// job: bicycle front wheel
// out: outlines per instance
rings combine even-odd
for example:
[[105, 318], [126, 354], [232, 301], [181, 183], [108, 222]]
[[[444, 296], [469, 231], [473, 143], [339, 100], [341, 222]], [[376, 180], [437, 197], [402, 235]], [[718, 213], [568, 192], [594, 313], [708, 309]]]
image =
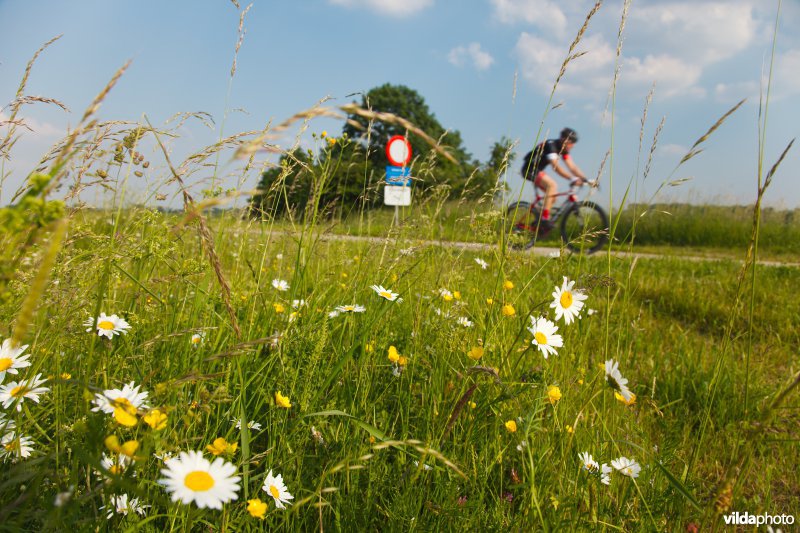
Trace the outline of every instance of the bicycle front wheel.
[[609, 229], [608, 219], [603, 209], [593, 202], [585, 201], [573, 205], [564, 215], [561, 222], [561, 237], [567, 248], [574, 252], [591, 254], [601, 249], [606, 243], [608, 239]]

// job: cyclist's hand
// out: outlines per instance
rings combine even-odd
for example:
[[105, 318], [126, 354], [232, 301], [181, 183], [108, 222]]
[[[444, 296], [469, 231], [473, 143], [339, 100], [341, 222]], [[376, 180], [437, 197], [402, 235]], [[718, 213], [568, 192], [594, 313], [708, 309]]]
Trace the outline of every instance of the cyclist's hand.
[[574, 186], [583, 186], [588, 181], [583, 178], [577, 177], [576, 177], [572, 180], [571, 185]]

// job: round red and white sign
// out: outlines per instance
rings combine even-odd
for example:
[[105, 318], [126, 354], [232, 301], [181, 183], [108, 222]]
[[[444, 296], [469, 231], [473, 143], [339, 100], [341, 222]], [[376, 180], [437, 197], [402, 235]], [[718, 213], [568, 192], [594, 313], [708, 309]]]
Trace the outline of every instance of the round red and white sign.
[[386, 146], [386, 155], [391, 165], [398, 166], [405, 166], [410, 162], [412, 154], [411, 146], [408, 140], [404, 136], [396, 135], [389, 139]]

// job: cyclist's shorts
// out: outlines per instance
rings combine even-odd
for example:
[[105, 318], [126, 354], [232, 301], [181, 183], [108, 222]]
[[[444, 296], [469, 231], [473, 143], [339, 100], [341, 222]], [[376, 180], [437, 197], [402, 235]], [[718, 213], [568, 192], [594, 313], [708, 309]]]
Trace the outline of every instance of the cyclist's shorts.
[[535, 186], [536, 187], [540, 189], [544, 189], [544, 188], [541, 182], [541, 179], [546, 176], [545, 172], [543, 171], [539, 171], [536, 175], [533, 181], [533, 182]]

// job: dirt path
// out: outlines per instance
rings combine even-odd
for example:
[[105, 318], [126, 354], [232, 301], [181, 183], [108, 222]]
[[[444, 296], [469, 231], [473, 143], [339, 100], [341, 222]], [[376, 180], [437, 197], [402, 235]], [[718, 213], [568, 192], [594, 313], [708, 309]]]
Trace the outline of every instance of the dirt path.
[[[652, 253], [612, 251], [612, 256], [619, 258], [662, 259], [674, 259], [703, 262], [718, 261], [729, 261], [741, 263], [741, 259], [722, 257], [712, 257], [692, 255], [669, 255]], [[416, 240], [402, 239], [405, 244], [421, 246], [436, 246], [469, 250], [490, 250], [496, 247], [496, 244], [491, 244], [471, 242], [462, 242], [438, 240]], [[363, 242], [370, 242], [378, 244], [394, 241], [394, 237], [380, 237], [341, 235], [327, 233], [320, 236], [324, 240], [333, 240]], [[561, 252], [561, 248], [536, 246], [522, 253], [531, 253], [538, 256], [557, 257]], [[765, 260], [760, 260], [757, 265], [772, 267], [789, 267], [800, 268], [800, 262], [788, 262]], [[603, 252], [588, 256], [593, 259], [600, 260], [608, 256]]]

